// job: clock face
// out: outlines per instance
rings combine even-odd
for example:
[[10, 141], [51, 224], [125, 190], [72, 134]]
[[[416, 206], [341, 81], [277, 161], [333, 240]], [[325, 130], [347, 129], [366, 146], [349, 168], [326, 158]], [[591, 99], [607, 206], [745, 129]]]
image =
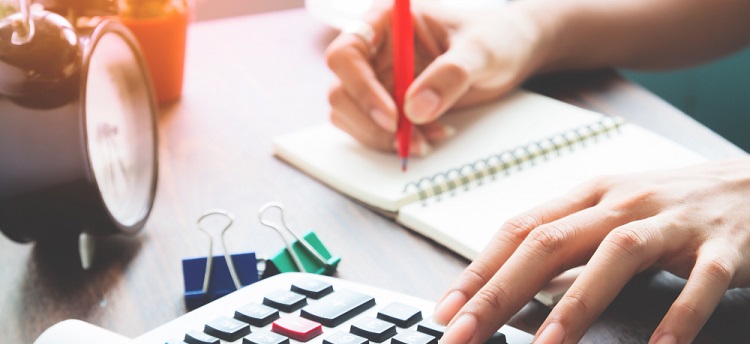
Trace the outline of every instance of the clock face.
[[148, 214], [155, 181], [156, 162], [155, 157], [154, 113], [149, 92], [149, 83], [137, 57], [128, 43], [116, 32], [103, 34], [93, 48], [90, 57], [88, 72], [86, 76], [85, 109], [87, 144], [93, 176], [106, 206], [113, 218], [122, 225], [131, 226], [143, 220]]

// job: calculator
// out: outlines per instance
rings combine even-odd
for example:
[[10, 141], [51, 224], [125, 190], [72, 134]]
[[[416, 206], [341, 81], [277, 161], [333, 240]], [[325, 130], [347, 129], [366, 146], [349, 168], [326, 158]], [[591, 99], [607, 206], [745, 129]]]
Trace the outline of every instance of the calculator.
[[[435, 304], [426, 300], [370, 286], [332, 277], [301, 273], [283, 273], [254, 283], [171, 321], [133, 340], [111, 341], [93, 333], [94, 326], [79, 322], [69, 324], [67, 331], [79, 336], [73, 341], [60, 340], [66, 331], [64, 322], [51, 328], [40, 337], [35, 344], [60, 343], [85, 343], [81, 333], [92, 327], [91, 342], [181, 344], [299, 344], [303, 343], [346, 344], [388, 343], [393, 344], [437, 344], [446, 327], [431, 321], [431, 314]], [[488, 340], [487, 344], [528, 344], [533, 340], [533, 336], [510, 326], [505, 325]]]

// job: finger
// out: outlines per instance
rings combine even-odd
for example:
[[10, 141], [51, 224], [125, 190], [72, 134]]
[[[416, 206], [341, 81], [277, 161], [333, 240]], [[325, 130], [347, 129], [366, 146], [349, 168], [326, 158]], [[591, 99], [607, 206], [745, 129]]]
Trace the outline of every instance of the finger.
[[541, 225], [555, 221], [572, 214], [594, 206], [599, 201], [600, 193], [596, 185], [591, 183], [574, 190], [563, 196], [548, 202], [516, 216], [506, 221], [478, 256], [459, 276], [437, 303], [433, 317], [435, 321], [446, 325], [457, 313], [495, 274], [511, 255], [526, 238], [530, 232]]
[[[432, 152], [433, 148], [429, 141], [420, 128], [414, 128], [412, 131], [411, 141], [409, 147], [409, 154], [415, 156], [420, 157], [424, 157]], [[398, 140], [393, 140], [393, 149], [398, 151]]]
[[474, 81], [483, 73], [489, 62], [487, 47], [481, 43], [481, 40], [466, 37], [453, 37], [451, 46], [444, 54], [437, 57], [414, 81], [407, 92], [405, 104], [405, 111], [410, 120], [418, 124], [431, 122], [440, 116], [457, 102], [469, 89]]
[[[354, 34], [342, 34], [335, 39], [326, 50], [326, 60], [329, 67], [340, 79], [344, 88], [362, 111], [369, 115], [378, 126], [389, 132], [395, 132], [397, 123], [396, 107], [389, 93], [379, 80], [371, 62], [371, 51], [367, 42]], [[376, 33], [375, 47], [383, 46], [381, 37], [385, 32], [385, 24], [387, 24], [387, 16], [383, 15], [370, 22]]]
[[699, 251], [696, 263], [682, 292], [672, 305], [662, 321], [655, 331], [651, 339], [651, 343], [691, 343], [711, 315], [729, 287], [736, 271], [738, 256], [733, 247], [722, 239], [715, 239], [705, 243]]
[[[666, 221], [661, 217], [650, 217], [646, 219], [630, 222], [613, 230], [606, 236], [588, 262], [582, 272], [549, 315], [537, 334], [538, 343], [577, 343], [593, 322], [613, 300], [634, 274], [653, 264], [666, 250], [670, 250], [674, 247], [682, 247], [687, 240], [686, 236], [670, 226], [671, 221]], [[665, 236], [669, 236], [669, 244], [665, 243]]]
[[419, 126], [419, 129], [428, 142], [434, 143], [442, 141], [450, 138], [456, 135], [456, 131], [455, 127], [441, 123], [440, 120], [423, 125]]
[[370, 116], [362, 111], [356, 103], [340, 84], [336, 81], [329, 91], [329, 101], [331, 105], [331, 122], [336, 126], [349, 134], [364, 145], [368, 147], [382, 151], [393, 151], [392, 143], [394, 139], [394, 135], [379, 127]]
[[446, 344], [463, 343], [479, 344], [487, 339], [528, 301], [539, 290], [555, 276], [568, 268], [582, 264], [587, 260], [604, 237], [609, 228], [615, 228], [629, 221], [629, 214], [613, 211], [601, 206], [595, 206], [538, 227], [530, 232], [518, 248], [483, 287], [464, 305], [449, 325], [443, 338]]

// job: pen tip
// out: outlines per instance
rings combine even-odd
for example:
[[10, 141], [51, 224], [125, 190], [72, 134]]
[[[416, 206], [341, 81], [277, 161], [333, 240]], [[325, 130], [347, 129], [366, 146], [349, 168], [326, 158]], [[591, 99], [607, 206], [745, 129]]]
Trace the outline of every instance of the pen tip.
[[408, 162], [407, 158], [402, 158], [401, 161], [401, 168], [404, 173], [407, 169], [407, 162]]

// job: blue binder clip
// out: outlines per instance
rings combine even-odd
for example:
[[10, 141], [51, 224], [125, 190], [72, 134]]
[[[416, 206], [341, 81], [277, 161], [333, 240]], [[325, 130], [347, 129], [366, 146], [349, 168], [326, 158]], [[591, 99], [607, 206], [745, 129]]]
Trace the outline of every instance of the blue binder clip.
[[[275, 230], [284, 242], [286, 247], [266, 261], [263, 278], [269, 277], [275, 274], [294, 271], [329, 275], [333, 274], [341, 260], [340, 256], [333, 256], [323, 244], [314, 232], [311, 231], [302, 236], [297, 233], [286, 225], [284, 213], [284, 208], [282, 204], [277, 202], [270, 202], [265, 204], [260, 208], [258, 213], [259, 221], [264, 225]], [[281, 219], [281, 225], [264, 219], [264, 215], [270, 208], [275, 208], [279, 210]], [[288, 234], [292, 236], [294, 240], [287, 239]]]
[[[183, 259], [182, 264], [184, 283], [184, 298], [186, 307], [191, 310], [217, 299], [243, 287], [258, 281], [259, 276], [256, 256], [254, 252], [229, 255], [224, 239], [224, 234], [234, 221], [232, 215], [220, 210], [214, 210], [202, 215], [198, 220], [198, 228], [208, 236], [209, 246], [209, 251], [206, 257]], [[223, 251], [223, 256], [213, 256], [213, 239], [210, 233], [201, 226], [201, 221], [213, 215], [222, 215], [229, 221], [221, 231], [221, 243]]]

